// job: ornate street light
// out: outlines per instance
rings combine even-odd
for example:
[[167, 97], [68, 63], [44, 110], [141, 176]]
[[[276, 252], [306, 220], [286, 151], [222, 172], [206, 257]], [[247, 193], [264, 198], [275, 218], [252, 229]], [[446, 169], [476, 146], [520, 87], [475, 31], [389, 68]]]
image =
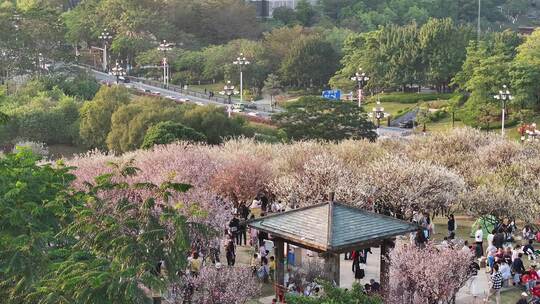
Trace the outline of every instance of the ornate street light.
[[501, 89], [498, 94], [494, 96], [494, 98], [501, 101], [502, 103], [502, 120], [501, 135], [504, 136], [505, 132], [505, 125], [506, 105], [507, 101], [509, 101], [513, 99], [513, 97], [508, 89], [506, 85], [503, 85], [502, 91]]
[[356, 82], [357, 83], [358, 91], [358, 106], [361, 107], [361, 104], [363, 96], [363, 89], [364, 87], [370, 79], [371, 78], [366, 75], [366, 73], [362, 71], [362, 68], [359, 68], [358, 72], [354, 75], [356, 76], [351, 77], [351, 80]]
[[170, 76], [170, 71], [168, 62], [166, 54], [167, 52], [172, 50], [174, 45], [173, 43], [169, 43], [165, 40], [163, 40], [158, 47], [158, 50], [163, 52], [163, 62], [162, 60], [163, 66], [163, 80], [165, 88], [168, 88]]
[[108, 67], [107, 60], [107, 47], [108, 43], [113, 37], [107, 30], [106, 28], [98, 37], [101, 41], [102, 40], [104, 45], [103, 50], [103, 61], [102, 63], [103, 67], [103, 71], [107, 71], [107, 65]]
[[243, 53], [240, 53], [239, 57], [234, 61], [233, 62], [234, 65], [238, 65], [239, 66], [240, 74], [240, 101], [242, 104], [243, 100], [243, 66], [249, 65], [251, 62], [247, 60]]
[[228, 98], [228, 104], [232, 104], [231, 103], [232, 96], [238, 94], [239, 92], [235, 90], [235, 86], [231, 84], [231, 81], [227, 81], [224, 87], [224, 90], [219, 93], [222, 95], [226, 95]]
[[119, 80], [121, 76], [125, 76], [126, 74], [126, 72], [118, 62], [117, 60], [115, 66], [111, 69], [112, 71], [112, 75], [116, 76], [116, 83], [119, 84]]

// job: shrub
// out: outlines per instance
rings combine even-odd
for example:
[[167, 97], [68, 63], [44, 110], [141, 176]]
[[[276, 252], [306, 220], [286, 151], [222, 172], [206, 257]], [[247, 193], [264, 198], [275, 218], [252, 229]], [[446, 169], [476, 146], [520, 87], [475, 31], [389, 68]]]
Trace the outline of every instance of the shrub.
[[193, 129], [181, 124], [169, 121], [158, 123], [150, 127], [146, 133], [141, 148], [146, 149], [150, 148], [158, 144], [168, 144], [177, 141], [205, 142], [207, 137]]
[[[395, 102], [407, 104], [412, 104], [417, 103], [421, 101], [446, 100], [447, 100], [453, 97], [453, 94], [447, 93], [392, 93], [388, 94], [380, 94], [380, 101], [384, 103], [385, 102]], [[375, 103], [376, 99], [376, 96], [373, 96], [370, 101]]]

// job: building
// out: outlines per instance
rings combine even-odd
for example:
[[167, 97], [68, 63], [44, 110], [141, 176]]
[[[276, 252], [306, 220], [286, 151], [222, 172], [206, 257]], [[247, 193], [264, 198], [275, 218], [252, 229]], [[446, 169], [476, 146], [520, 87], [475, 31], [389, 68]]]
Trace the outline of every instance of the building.
[[[274, 10], [279, 7], [288, 7], [294, 9], [296, 8], [298, 2], [302, 0], [247, 0], [251, 3], [256, 6], [257, 16], [265, 18], [272, 17]], [[313, 5], [317, 4], [317, 0], [306, 0]]]

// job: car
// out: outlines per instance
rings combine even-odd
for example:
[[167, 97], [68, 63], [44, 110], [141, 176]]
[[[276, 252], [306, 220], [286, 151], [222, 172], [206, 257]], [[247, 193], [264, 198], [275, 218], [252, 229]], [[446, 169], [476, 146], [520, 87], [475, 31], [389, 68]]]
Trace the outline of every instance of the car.
[[397, 125], [401, 128], [403, 128], [410, 129], [414, 127], [414, 122], [413, 120], [409, 120], [407, 121], [401, 122]]
[[196, 102], [194, 103], [200, 106], [204, 106], [205, 104], [201, 102]]
[[245, 105], [242, 103], [235, 103], [233, 106], [233, 112], [243, 112], [245, 109]]
[[259, 115], [259, 113], [255, 112], [250, 112], [246, 114], [249, 116], [256, 117], [260, 116]]
[[249, 102], [251, 103], [244, 104], [245, 108], [250, 109], [257, 109], [257, 105], [253, 102]]
[[177, 99], [181, 102], [190, 102], [190, 99], [186, 98], [179, 98]]

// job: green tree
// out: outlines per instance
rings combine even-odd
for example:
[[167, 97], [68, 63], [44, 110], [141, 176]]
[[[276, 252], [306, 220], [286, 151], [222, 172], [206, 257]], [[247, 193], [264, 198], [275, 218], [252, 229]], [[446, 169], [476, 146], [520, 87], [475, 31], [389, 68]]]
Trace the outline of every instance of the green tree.
[[128, 104], [122, 105], [114, 112], [111, 118], [111, 130], [108, 135], [106, 141], [108, 149], [119, 153], [134, 150], [140, 147], [143, 142], [144, 137], [149, 127], [154, 124], [164, 121], [173, 121], [180, 122], [182, 118], [185, 107], [180, 107], [171, 100], [160, 99], [148, 97], [140, 97]]
[[128, 90], [120, 86], [112, 86], [114, 87], [103, 86], [96, 95], [93, 100], [85, 103], [81, 109], [81, 113], [80, 126], [79, 130], [81, 139], [84, 145], [90, 148], [107, 149], [106, 140], [108, 135], [111, 130], [111, 119], [113, 114], [119, 107], [128, 103], [130, 99], [130, 96]]
[[284, 112], [273, 115], [272, 118], [287, 135], [290, 140], [307, 140], [316, 139], [333, 141], [337, 141], [345, 139], [365, 139], [374, 140], [377, 136], [374, 131], [375, 127], [372, 122], [368, 121], [364, 112], [353, 103], [335, 101], [331, 101], [318, 97], [303, 97], [296, 101], [286, 104]]
[[181, 121], [181, 123], [205, 135], [209, 144], [220, 144], [224, 139], [243, 135], [250, 136], [252, 135], [246, 127], [246, 122], [242, 117], [236, 116], [231, 119], [227, 117], [223, 109], [213, 106], [206, 106], [202, 107], [196, 107], [186, 110]]
[[191, 128], [185, 126], [181, 124], [169, 121], [158, 123], [150, 127], [146, 133], [141, 148], [145, 149], [149, 149], [155, 145], [159, 145], [172, 143], [178, 141], [202, 142], [206, 142], [206, 138], [203, 134], [198, 132]]
[[[98, 176], [93, 184], [88, 183], [89, 190], [79, 194], [84, 203], [73, 209], [74, 220], [62, 231], [61, 235], [76, 241], [65, 258], [53, 264], [53, 269], [38, 285], [37, 291], [27, 297], [32, 300], [39, 300], [44, 303], [152, 303], [151, 293], [163, 293], [172, 282], [178, 282], [181, 274], [186, 268], [189, 249], [189, 234], [187, 218], [179, 213], [172, 204], [174, 194], [190, 190], [190, 185], [167, 181], [160, 185], [145, 183], [128, 184], [125, 179], [135, 176], [139, 170], [128, 163], [123, 166], [112, 164], [114, 173]], [[129, 194], [144, 188], [149, 194], [142, 197]], [[103, 196], [99, 194], [104, 192], [117, 194]]]
[[315, 18], [317, 13], [313, 6], [306, 0], [299, 0], [296, 6], [296, 19], [304, 26], [309, 26], [313, 25], [314, 21], [314, 17]]
[[321, 87], [325, 86], [330, 78], [335, 72], [338, 66], [338, 60], [336, 52], [328, 42], [322, 40], [321, 36], [311, 36], [311, 37], [295, 41], [291, 48], [291, 51], [282, 63], [279, 72], [282, 79], [291, 85], [303, 88], [307, 88], [311, 86]]
[[532, 35], [528, 37], [524, 43], [518, 47], [518, 52], [512, 64], [512, 69], [511, 73], [512, 81], [512, 86], [515, 90], [514, 94], [517, 102], [522, 110], [526, 106], [530, 106], [537, 110], [540, 110], [540, 30], [536, 30]]
[[274, 9], [272, 15], [273, 19], [277, 20], [288, 26], [293, 25], [298, 23], [296, 12], [292, 8], [284, 6], [280, 7], [278, 7]]
[[465, 59], [466, 55], [465, 49], [471, 38], [471, 32], [469, 28], [457, 27], [449, 17], [445, 19], [431, 19], [421, 27], [419, 34], [419, 38], [422, 50], [422, 55], [426, 69], [426, 78], [429, 84], [435, 85], [439, 91], [446, 91], [451, 80], [460, 69]]
[[26, 297], [35, 290], [36, 283], [43, 278], [50, 269], [50, 263], [63, 254], [66, 244], [64, 238], [58, 238], [57, 234], [69, 224], [72, 219], [70, 211], [78, 202], [69, 198], [67, 189], [75, 177], [68, 172], [70, 168], [45, 164], [37, 165], [38, 157], [34, 155], [28, 150], [24, 150], [16, 154], [8, 154], [0, 158], [0, 228], [0, 277], [0, 295], [5, 303], [29, 303]]

